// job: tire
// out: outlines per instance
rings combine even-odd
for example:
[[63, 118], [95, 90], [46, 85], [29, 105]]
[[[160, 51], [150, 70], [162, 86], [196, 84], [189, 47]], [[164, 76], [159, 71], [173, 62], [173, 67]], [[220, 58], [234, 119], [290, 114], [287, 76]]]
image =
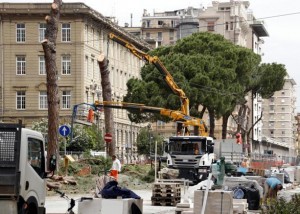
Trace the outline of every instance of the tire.
[[35, 204], [34, 203], [30, 203], [28, 206], [28, 207], [25, 212], [25, 214], [38, 214], [37, 208]]

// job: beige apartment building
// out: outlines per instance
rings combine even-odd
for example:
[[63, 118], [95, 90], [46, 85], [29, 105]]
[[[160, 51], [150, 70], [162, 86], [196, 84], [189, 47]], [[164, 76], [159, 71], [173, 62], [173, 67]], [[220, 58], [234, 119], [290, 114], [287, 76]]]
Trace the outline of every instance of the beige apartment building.
[[[100, 70], [96, 59], [102, 53], [108, 56], [113, 101], [122, 101], [127, 92], [126, 85], [127, 80], [133, 77], [140, 78], [140, 68], [144, 65], [141, 61], [130, 53], [123, 47], [108, 39], [108, 34], [112, 32], [125, 38], [141, 49], [148, 50], [150, 46], [121, 28], [98, 12], [89, 7], [83, 3], [64, 3], [61, 12], [57, 42], [56, 56], [57, 64], [57, 79], [60, 101], [60, 124], [66, 124], [70, 123], [73, 106], [82, 103], [92, 104], [95, 100], [102, 100], [102, 92]], [[0, 3], [0, 10], [0, 74], [1, 79], [0, 84], [1, 89], [0, 102], [0, 117], [2, 122], [13, 122], [21, 119], [26, 126], [30, 126], [34, 121], [38, 121], [42, 118], [47, 118], [47, 102], [46, 79], [45, 61], [43, 49], [41, 43], [45, 36], [46, 25], [44, 17], [50, 13], [50, 3]], [[131, 160], [136, 157], [136, 137], [142, 125], [130, 123], [125, 110], [114, 110], [114, 114], [116, 145], [116, 153], [123, 159], [128, 156]], [[89, 105], [79, 105], [80, 114], [86, 116]], [[103, 124], [104, 115], [100, 114], [100, 121], [95, 121], [103, 131]]]
[[295, 90], [296, 82], [291, 78], [287, 77], [284, 85], [282, 90], [275, 92], [273, 96], [269, 99], [263, 99], [263, 127], [262, 131], [263, 137], [262, 145], [264, 145], [264, 149], [281, 156], [290, 157], [295, 157], [297, 154], [297, 122], [295, 118], [296, 114], [296, 94]]

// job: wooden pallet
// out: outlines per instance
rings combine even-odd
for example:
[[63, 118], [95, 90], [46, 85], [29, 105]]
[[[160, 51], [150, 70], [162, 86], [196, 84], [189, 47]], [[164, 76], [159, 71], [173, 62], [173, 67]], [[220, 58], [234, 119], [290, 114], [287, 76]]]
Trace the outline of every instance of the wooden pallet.
[[153, 192], [152, 195], [152, 197], [170, 197], [168, 198], [173, 197], [181, 197], [181, 193], [180, 192], [170, 193], [155, 192]]
[[180, 184], [176, 183], [154, 183], [153, 185], [153, 189], [157, 188], [164, 189], [162, 188], [169, 189], [178, 189], [176, 188], [180, 189]]
[[180, 193], [181, 191], [181, 189], [173, 189], [159, 188], [153, 188], [152, 192], [155, 193]]
[[152, 196], [151, 199], [151, 201], [158, 201], [167, 202], [171, 202], [180, 201], [181, 198], [177, 196], [177, 197], [160, 196], [159, 196]]
[[166, 202], [156, 201], [152, 201], [152, 206], [175, 206], [181, 201], [176, 202], [178, 201], [174, 202]]

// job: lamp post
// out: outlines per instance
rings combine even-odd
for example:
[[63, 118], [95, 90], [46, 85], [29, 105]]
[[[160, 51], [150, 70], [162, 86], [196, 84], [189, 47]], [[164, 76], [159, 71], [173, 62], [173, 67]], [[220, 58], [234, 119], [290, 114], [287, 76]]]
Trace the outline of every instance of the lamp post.
[[149, 139], [149, 156], [151, 164], [151, 169], [152, 167], [151, 152], [151, 124], [149, 123], [147, 127], [148, 127]]

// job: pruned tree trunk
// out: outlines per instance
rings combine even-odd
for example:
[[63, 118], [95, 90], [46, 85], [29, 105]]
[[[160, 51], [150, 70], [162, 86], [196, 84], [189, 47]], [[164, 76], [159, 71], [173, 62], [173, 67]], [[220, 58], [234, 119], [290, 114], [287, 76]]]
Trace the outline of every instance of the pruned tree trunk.
[[[101, 84], [103, 93], [103, 101], [112, 101], [112, 94], [111, 85], [109, 77], [109, 73], [108, 66], [109, 62], [106, 57], [102, 54], [98, 57], [98, 63], [100, 68], [101, 80]], [[104, 108], [105, 131], [107, 133], [111, 133], [112, 135], [112, 142], [110, 143], [106, 143], [107, 153], [110, 157], [111, 156], [115, 154], [115, 150], [116, 138], [114, 129], [113, 110], [110, 108]]]
[[215, 117], [214, 110], [212, 110], [208, 109], [209, 112], [210, 124], [209, 136], [212, 137], [214, 137], [215, 121]]
[[[250, 146], [250, 135], [254, 127], [258, 122], [262, 120], [263, 112], [264, 111], [261, 111], [261, 115], [260, 116], [252, 125], [247, 131], [246, 133], [247, 137], [247, 144]], [[249, 147], [248, 151], [251, 155], [252, 149], [251, 151], [251, 147], [250, 147]]]
[[227, 127], [228, 121], [230, 114], [226, 113], [227, 114], [223, 115], [222, 120], [222, 139], [226, 139], [227, 137]]
[[46, 71], [47, 75], [47, 90], [48, 112], [48, 134], [47, 163], [49, 163], [50, 156], [55, 155], [57, 158], [59, 154], [58, 151], [58, 137], [59, 115], [59, 101], [57, 81], [56, 53], [56, 42], [58, 29], [58, 25], [60, 16], [60, 8], [62, 4], [62, 0], [55, 0], [51, 5], [50, 15], [47, 15], [45, 18], [47, 25], [45, 36], [45, 38], [42, 42], [42, 44], [45, 56]]

